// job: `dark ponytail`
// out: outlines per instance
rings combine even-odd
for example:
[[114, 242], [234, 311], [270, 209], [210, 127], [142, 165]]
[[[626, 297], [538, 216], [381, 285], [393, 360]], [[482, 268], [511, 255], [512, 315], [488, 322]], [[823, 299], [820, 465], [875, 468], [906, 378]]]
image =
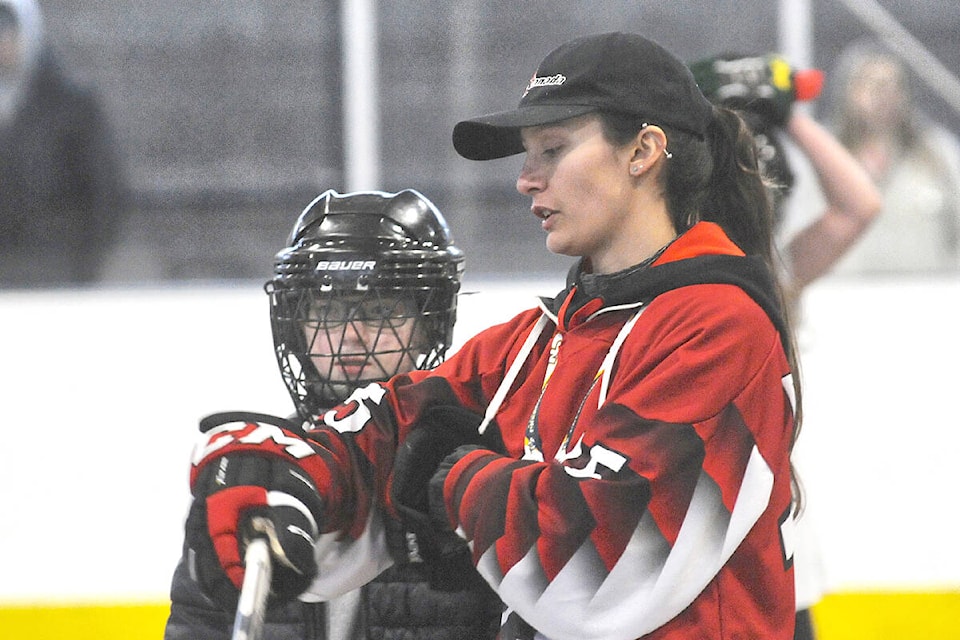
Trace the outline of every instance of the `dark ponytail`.
[[704, 138], [665, 127], [668, 139], [668, 147], [675, 158], [669, 164], [665, 179], [665, 199], [676, 229], [681, 233], [700, 220], [713, 222], [721, 226], [730, 238], [748, 255], [758, 255], [771, 264], [773, 252], [773, 214], [770, 195], [758, 165], [755, 144], [751, 131], [736, 112], [722, 107], [714, 107], [714, 116]]
[[[715, 106], [713, 120], [707, 132], [707, 139], [713, 155], [713, 168], [708, 195], [703, 204], [703, 219], [719, 224], [733, 241], [749, 255], [761, 256], [775, 275], [781, 273], [774, 263], [775, 249], [773, 239], [774, 219], [771, 191], [759, 167], [754, 136], [745, 121], [733, 110]], [[781, 277], [775, 279], [787, 335], [783, 337], [786, 355], [793, 373], [793, 387], [796, 404], [791, 449], [795, 445], [801, 429], [802, 417], [801, 373], [795, 332]], [[791, 475], [795, 504], [795, 513], [801, 512], [803, 507], [803, 491], [798, 475], [791, 461]]]
[[708, 129], [707, 136], [713, 152], [714, 165], [709, 194], [704, 204], [703, 219], [719, 224], [736, 244], [749, 255], [759, 255], [772, 265], [773, 239], [773, 213], [769, 191], [758, 166], [755, 141], [752, 132], [737, 113], [722, 107], [715, 107], [713, 120]]

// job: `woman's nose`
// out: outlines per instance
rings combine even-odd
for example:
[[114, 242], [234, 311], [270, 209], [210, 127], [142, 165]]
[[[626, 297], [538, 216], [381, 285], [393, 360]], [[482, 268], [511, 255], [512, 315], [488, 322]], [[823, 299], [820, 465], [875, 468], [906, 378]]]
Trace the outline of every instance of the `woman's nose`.
[[543, 177], [543, 172], [538, 170], [529, 161], [525, 161], [521, 169], [516, 182], [516, 188], [518, 192], [524, 195], [530, 195], [543, 190], [545, 181]]

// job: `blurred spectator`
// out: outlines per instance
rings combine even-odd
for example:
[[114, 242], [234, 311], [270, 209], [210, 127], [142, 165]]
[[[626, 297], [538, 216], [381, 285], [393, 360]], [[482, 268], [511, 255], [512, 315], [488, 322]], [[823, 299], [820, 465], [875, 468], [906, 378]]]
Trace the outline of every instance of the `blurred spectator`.
[[78, 284], [98, 281], [104, 260], [112, 249], [125, 213], [127, 194], [118, 152], [97, 95], [90, 89], [77, 86], [66, 78], [44, 38], [40, 9], [35, 0], [0, 0], [0, 288]]
[[842, 54], [828, 80], [825, 96], [827, 124], [867, 171], [883, 192], [884, 210], [871, 227], [836, 266], [836, 272], [847, 274], [926, 273], [955, 271], [960, 265], [960, 148], [956, 136], [931, 119], [916, 106], [906, 67], [899, 58], [876, 43], [865, 41], [853, 44]]

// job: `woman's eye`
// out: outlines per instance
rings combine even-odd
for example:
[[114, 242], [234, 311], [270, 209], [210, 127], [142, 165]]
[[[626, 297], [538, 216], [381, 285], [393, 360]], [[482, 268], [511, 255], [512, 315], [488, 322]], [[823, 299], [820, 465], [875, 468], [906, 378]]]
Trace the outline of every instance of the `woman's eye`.
[[563, 147], [559, 146], [548, 147], [542, 152], [544, 157], [551, 158], [556, 158], [560, 153]]

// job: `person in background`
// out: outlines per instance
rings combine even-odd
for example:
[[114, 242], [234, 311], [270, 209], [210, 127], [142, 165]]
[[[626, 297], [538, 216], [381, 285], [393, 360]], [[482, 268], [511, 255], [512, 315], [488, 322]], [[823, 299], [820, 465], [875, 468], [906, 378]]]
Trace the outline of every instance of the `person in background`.
[[[790, 640], [795, 616], [791, 537], [794, 507], [790, 455], [799, 425], [800, 386], [792, 335], [775, 273], [771, 211], [751, 132], [737, 114], [705, 99], [685, 64], [656, 42], [634, 33], [604, 33], [570, 40], [547, 55], [533, 74], [518, 74], [519, 108], [459, 122], [453, 129], [453, 147], [468, 160], [490, 160], [525, 153], [516, 184], [553, 253], [579, 258], [563, 292], [477, 335], [435, 369], [415, 371], [358, 390], [323, 417], [322, 426], [303, 435], [289, 429], [268, 440], [245, 429], [209, 433], [197, 444], [190, 476], [194, 503], [186, 526], [204, 590], [235, 601], [243, 576], [244, 532], [253, 513], [268, 520], [278, 564], [294, 567], [304, 577], [286, 597], [308, 597], [368, 580], [386, 551], [373, 525], [381, 509], [395, 512], [416, 531], [431, 532], [443, 553], [463, 549], [506, 606], [500, 640], [741, 637]], [[329, 538], [351, 545], [355, 553], [328, 553]], [[293, 467], [300, 481], [277, 478], [273, 470]], [[289, 506], [272, 506], [266, 496], [281, 490]], [[262, 464], [260, 473], [231, 472]]]
[[[776, 54], [754, 55], [727, 53], [691, 63], [691, 70], [707, 97], [716, 103], [741, 111], [753, 130], [761, 161], [761, 168], [770, 185], [778, 247], [783, 265], [781, 275], [796, 317], [804, 288], [828, 272], [870, 226], [879, 214], [882, 206], [881, 195], [869, 176], [857, 161], [829, 131], [800, 109], [793, 108], [796, 102], [813, 100], [820, 94], [822, 74], [815, 70], [794, 70], [783, 57]], [[822, 596], [825, 588], [813, 532], [808, 519], [802, 515], [797, 522], [797, 550], [794, 563], [797, 589], [797, 616], [794, 640], [814, 640], [815, 630], [810, 609]], [[785, 211], [793, 200], [793, 187], [800, 180], [815, 179], [826, 201], [818, 210], [804, 215], [805, 227], [786, 233]]]
[[884, 203], [882, 214], [837, 266], [835, 272], [846, 275], [919, 274], [955, 273], [960, 266], [960, 145], [955, 134], [947, 130], [916, 105], [910, 74], [901, 59], [874, 41], [858, 41], [843, 51], [830, 75], [824, 96], [824, 120], [840, 141], [861, 164], [882, 191]]
[[119, 151], [97, 94], [68, 80], [45, 39], [40, 8], [34, 0], [0, 0], [0, 288], [88, 284], [100, 280], [105, 259], [114, 248], [128, 206], [128, 193]]
[[[280, 374], [297, 410], [293, 418], [271, 421], [294, 430], [316, 428], [326, 410], [343, 401], [355, 389], [386, 380], [393, 375], [439, 364], [451, 342], [464, 259], [440, 211], [420, 193], [409, 189], [396, 193], [327, 191], [314, 200], [297, 219], [286, 248], [276, 255], [273, 278], [265, 285], [270, 299], [270, 319]], [[388, 518], [382, 522], [396, 562], [363, 588], [329, 600], [299, 601], [273, 606], [268, 610], [264, 637], [269, 640], [350, 640], [402, 638], [406, 640], [462, 640], [494, 638], [502, 604], [465, 558], [422, 558], [415, 550], [416, 537]], [[164, 636], [166, 640], [229, 638], [233, 619], [231, 607], [206, 597], [192, 575], [188, 549], [175, 571], [171, 593], [171, 611]], [[205, 417], [201, 428], [212, 429], [238, 421], [271, 424], [270, 416], [231, 412]]]

